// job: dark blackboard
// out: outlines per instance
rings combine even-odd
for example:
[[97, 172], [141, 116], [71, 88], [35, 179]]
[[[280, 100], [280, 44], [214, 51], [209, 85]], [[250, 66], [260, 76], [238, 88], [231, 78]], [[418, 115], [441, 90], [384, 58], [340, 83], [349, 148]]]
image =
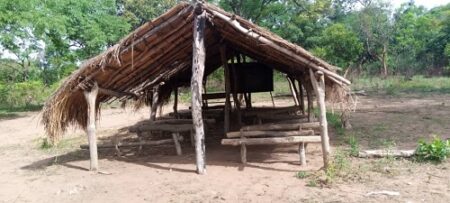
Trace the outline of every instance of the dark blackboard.
[[[266, 92], [273, 91], [273, 69], [263, 64], [254, 62], [252, 63], [248, 63], [234, 64], [234, 68], [235, 69], [230, 71], [236, 71], [237, 82], [237, 93], [262, 92]], [[232, 91], [234, 88], [234, 74], [231, 74], [231, 85]], [[233, 67], [233, 66], [229, 65], [229, 67]]]

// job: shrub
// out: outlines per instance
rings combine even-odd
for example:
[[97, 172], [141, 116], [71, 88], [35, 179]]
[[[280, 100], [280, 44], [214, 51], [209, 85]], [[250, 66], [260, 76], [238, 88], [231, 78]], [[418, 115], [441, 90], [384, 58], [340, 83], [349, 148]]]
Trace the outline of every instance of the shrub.
[[441, 162], [448, 158], [449, 155], [450, 157], [450, 144], [449, 140], [443, 140], [439, 138], [435, 138], [429, 143], [427, 142], [422, 140], [420, 141], [416, 150], [416, 159], [419, 161], [428, 161]]
[[356, 137], [355, 136], [351, 136], [348, 141], [350, 146], [350, 155], [353, 156], [357, 157], [359, 154], [359, 143]]
[[309, 176], [310, 176], [307, 172], [303, 171], [300, 171], [296, 173], [295, 177], [299, 178], [300, 179], [304, 179], [308, 177]]
[[23, 109], [27, 110], [32, 109], [36, 109], [33, 107], [38, 107], [43, 104], [45, 100], [50, 94], [53, 90], [53, 88], [46, 87], [41, 81], [28, 81], [24, 82], [9, 84], [0, 84], [0, 108], [15, 109]]

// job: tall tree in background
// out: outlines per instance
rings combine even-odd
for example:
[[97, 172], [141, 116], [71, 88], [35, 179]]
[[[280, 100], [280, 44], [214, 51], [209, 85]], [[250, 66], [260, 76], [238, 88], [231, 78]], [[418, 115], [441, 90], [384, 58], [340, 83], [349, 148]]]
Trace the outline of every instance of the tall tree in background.
[[[30, 74], [32, 67], [32, 54], [35, 54], [41, 50], [42, 46], [38, 43], [39, 39], [33, 32], [34, 30], [32, 22], [36, 15], [34, 9], [37, 3], [36, 1], [32, 0], [28, 1], [22, 0], [16, 1], [0, 1], [0, 50], [3, 49], [2, 52], [7, 51], [15, 57], [16, 61], [20, 68], [12, 68], [21, 75], [15, 79], [22, 81], [30, 80]], [[11, 65], [7, 67], [15, 67], [17, 66]], [[11, 60], [10, 62], [3, 64], [11, 64]]]
[[390, 42], [392, 37], [393, 29], [393, 25], [389, 18], [390, 18], [391, 13], [389, 5], [382, 1], [376, 0], [360, 0], [360, 2], [363, 7], [359, 12], [358, 16], [359, 26], [359, 32], [362, 40], [364, 44], [365, 51], [368, 56], [379, 61], [382, 67], [380, 72], [385, 78], [388, 74], [388, 66]]
[[146, 22], [155, 18], [159, 16], [172, 7], [177, 4], [181, 0], [117, 0], [117, 4], [120, 15], [126, 19], [130, 23], [134, 29], [138, 27]]

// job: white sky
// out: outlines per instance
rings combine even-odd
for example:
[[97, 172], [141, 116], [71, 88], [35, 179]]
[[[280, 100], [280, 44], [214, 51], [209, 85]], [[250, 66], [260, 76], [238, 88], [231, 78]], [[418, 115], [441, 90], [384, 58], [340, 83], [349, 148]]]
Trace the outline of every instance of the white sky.
[[[421, 5], [429, 9], [438, 6], [445, 5], [449, 3], [450, 3], [450, 0], [415, 0], [416, 5]], [[398, 7], [403, 3], [410, 1], [408, 0], [393, 0], [391, 1], [392, 5], [396, 8]]]

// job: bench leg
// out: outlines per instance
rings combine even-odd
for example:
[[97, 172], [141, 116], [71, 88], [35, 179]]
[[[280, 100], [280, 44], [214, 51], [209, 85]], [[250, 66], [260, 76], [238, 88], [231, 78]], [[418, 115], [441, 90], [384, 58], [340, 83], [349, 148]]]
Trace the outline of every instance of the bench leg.
[[306, 166], [306, 145], [305, 143], [301, 143], [300, 142], [299, 147], [300, 163], [302, 166]]
[[172, 133], [172, 135], [174, 142], [176, 150], [177, 155], [182, 155], [182, 151], [181, 146], [179, 140], [179, 135], [180, 137], [179, 133]]
[[241, 162], [244, 164], [248, 163], [247, 162], [247, 156], [246, 158], [247, 154], [246, 144], [245, 146], [245, 144], [241, 144]]

